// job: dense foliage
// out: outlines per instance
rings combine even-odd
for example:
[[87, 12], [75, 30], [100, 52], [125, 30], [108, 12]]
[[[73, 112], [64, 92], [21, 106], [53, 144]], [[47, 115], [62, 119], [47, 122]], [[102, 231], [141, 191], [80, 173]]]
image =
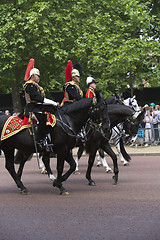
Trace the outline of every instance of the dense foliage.
[[71, 1], [63, 0], [39, 0], [35, 1], [27, 0], [1, 0], [0, 5], [0, 91], [4, 93], [12, 92], [14, 106], [18, 104], [18, 93], [22, 89], [26, 67], [30, 58], [35, 58], [35, 67], [39, 68], [41, 72], [41, 84], [45, 89], [46, 92], [53, 91], [62, 91], [65, 75], [66, 64], [69, 59], [74, 63], [80, 63], [83, 69], [83, 74], [81, 80], [81, 86], [84, 91], [86, 88], [85, 80], [87, 76], [91, 75], [99, 81], [98, 88], [103, 92], [105, 96], [109, 96], [115, 92], [119, 93], [124, 91], [129, 84], [132, 94], [133, 86], [138, 87], [146, 80], [152, 86], [158, 86], [160, 77], [159, 45], [160, 21], [159, 14], [160, 3], [156, 0], [94, 0], [96, 1], [89, 0]]

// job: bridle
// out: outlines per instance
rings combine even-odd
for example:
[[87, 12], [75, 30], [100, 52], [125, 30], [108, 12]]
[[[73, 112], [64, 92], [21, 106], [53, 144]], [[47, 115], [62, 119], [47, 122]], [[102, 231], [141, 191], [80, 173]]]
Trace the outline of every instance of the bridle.
[[125, 130], [127, 129], [124, 130], [127, 131], [128, 136], [129, 135], [133, 135], [132, 131], [131, 130], [135, 125], [134, 119], [135, 121], [134, 114], [136, 113], [133, 114], [128, 118], [124, 121], [124, 129], [125, 127], [125, 126], [130, 124], [131, 127], [129, 129]]
[[[105, 136], [104, 132], [102, 128], [104, 119], [100, 118], [99, 119], [95, 118], [96, 119], [92, 120], [92, 117], [86, 122], [80, 120], [76, 117], [72, 115], [72, 117], [72, 118], [76, 120], [81, 121], [85, 127], [85, 129], [88, 125], [93, 131], [99, 132], [104, 138]], [[73, 137], [77, 137], [77, 133], [75, 133], [75, 132], [68, 121], [67, 120], [66, 116], [65, 119], [67, 123], [65, 123], [63, 119], [59, 110], [59, 108], [57, 108], [57, 112], [58, 116], [57, 121], [62, 124], [60, 125], [62, 126], [64, 131], [70, 136]], [[102, 111], [101, 106], [100, 104], [100, 107], [96, 106], [91, 106], [89, 110], [89, 111], [91, 115], [94, 115]], [[70, 116], [71, 114], [64, 110], [65, 109], [60, 109], [67, 115]]]

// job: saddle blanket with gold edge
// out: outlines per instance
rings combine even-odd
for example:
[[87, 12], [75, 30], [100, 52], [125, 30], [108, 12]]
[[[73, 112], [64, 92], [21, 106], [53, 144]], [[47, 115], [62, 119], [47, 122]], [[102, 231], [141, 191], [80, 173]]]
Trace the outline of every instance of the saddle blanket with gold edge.
[[[1, 141], [2, 141], [18, 133], [24, 129], [29, 128], [31, 127], [31, 123], [29, 123], [29, 120], [27, 124], [22, 121], [24, 120], [16, 116], [12, 116], [8, 118], [4, 125], [1, 135]], [[52, 113], [47, 113], [47, 120], [46, 125], [51, 125], [49, 126], [54, 127], [56, 123], [56, 119], [55, 115], [51, 114]]]

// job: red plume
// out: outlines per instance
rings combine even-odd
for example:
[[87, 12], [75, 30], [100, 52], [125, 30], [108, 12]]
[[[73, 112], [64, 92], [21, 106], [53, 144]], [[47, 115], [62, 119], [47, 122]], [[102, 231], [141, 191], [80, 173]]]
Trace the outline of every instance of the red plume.
[[35, 61], [32, 57], [32, 59], [30, 59], [26, 70], [24, 80], [27, 81], [29, 80], [30, 76], [30, 72], [31, 70], [34, 66]]
[[72, 62], [70, 59], [67, 63], [66, 71], [65, 76], [65, 83], [71, 80], [72, 64]]

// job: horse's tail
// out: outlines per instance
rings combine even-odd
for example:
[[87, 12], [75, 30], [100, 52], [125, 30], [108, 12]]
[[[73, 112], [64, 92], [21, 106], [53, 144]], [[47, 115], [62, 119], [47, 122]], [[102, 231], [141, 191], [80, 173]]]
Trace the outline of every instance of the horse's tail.
[[124, 147], [123, 140], [124, 139], [120, 138], [120, 150], [123, 156], [126, 161], [130, 161], [131, 159], [130, 155], [127, 153]]

